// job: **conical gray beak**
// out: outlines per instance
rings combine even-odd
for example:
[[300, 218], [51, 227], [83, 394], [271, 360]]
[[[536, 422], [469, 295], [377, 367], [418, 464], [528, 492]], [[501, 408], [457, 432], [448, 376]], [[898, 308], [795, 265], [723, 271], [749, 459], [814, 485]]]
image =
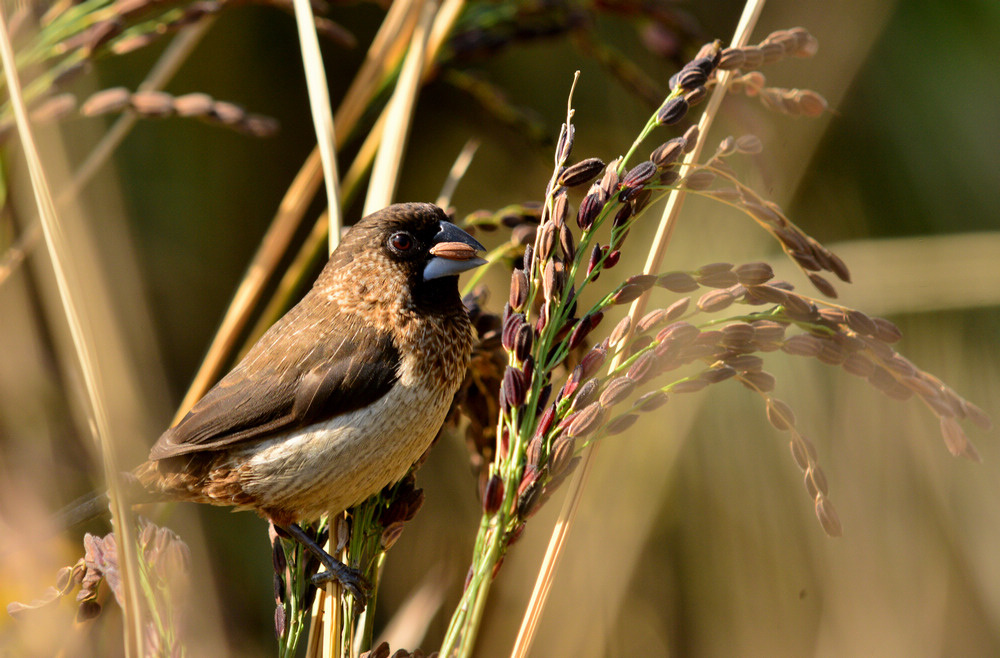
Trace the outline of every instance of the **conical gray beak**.
[[429, 251], [432, 257], [423, 270], [423, 279], [426, 281], [447, 276], [452, 276], [485, 264], [485, 260], [476, 256], [476, 251], [485, 251], [485, 247], [467, 233], [455, 225], [449, 222], [441, 221], [439, 230], [432, 242], [432, 246]]

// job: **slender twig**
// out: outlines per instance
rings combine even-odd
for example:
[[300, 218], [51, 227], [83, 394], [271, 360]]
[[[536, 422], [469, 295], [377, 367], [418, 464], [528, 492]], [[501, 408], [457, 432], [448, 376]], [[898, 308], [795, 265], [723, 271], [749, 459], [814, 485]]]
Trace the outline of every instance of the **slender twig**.
[[91, 326], [82, 313], [82, 301], [64, 229], [59, 220], [51, 191], [30, 126], [14, 55], [7, 28], [6, 10], [0, 5], [0, 53], [15, 121], [21, 140], [46, 244], [50, 254], [56, 282], [80, 367], [87, 395], [87, 409], [91, 427], [101, 451], [109, 490], [113, 520], [117, 534], [119, 557], [119, 571], [127, 602], [123, 608], [126, 655], [139, 655], [145, 622], [142, 617], [134, 534], [127, 520], [128, 506], [118, 486], [118, 469], [107, 409], [101, 394], [103, 387], [102, 373], [94, 353], [94, 337], [89, 332]]
[[[593, 464], [599, 442], [585, 448], [581, 465], [574, 473], [568, 485], [569, 491], [554, 528], [511, 655], [518, 658], [522, 658], [528, 654], [542, 614], [568, 534], [577, 513], [586, 481]], [[654, 273], [658, 270], [686, 195], [680, 188], [670, 194], [643, 272]], [[699, 122], [699, 139], [695, 148], [685, 159], [679, 174], [683, 177], [699, 156], [710, 126], [726, 93], [732, 73], [727, 71], [720, 79]], [[746, 44], [763, 8], [764, 0], [748, 0], [732, 41], [732, 46], [740, 47]], [[629, 316], [634, 320], [643, 314], [648, 299], [648, 291], [635, 301], [630, 308]], [[619, 364], [622, 354], [618, 351], [608, 368], [613, 371]], [[627, 344], [627, 339], [620, 344]]]

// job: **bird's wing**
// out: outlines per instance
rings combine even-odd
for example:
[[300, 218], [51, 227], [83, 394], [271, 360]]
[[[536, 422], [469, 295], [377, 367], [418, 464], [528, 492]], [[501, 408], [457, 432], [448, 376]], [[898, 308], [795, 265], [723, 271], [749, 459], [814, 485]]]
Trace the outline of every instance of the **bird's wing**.
[[328, 329], [322, 345], [315, 345], [291, 363], [283, 362], [268, 370], [246, 366], [255, 360], [260, 363], [260, 352], [267, 350], [280, 351], [284, 345], [272, 344], [265, 348], [266, 336], [239, 365], [206, 394], [179, 423], [165, 432], [151, 449], [150, 460], [157, 460], [195, 452], [217, 450], [239, 442], [257, 439], [332, 418], [375, 402], [389, 391], [397, 379], [400, 355], [389, 336], [376, 334], [371, 328], [345, 325]]

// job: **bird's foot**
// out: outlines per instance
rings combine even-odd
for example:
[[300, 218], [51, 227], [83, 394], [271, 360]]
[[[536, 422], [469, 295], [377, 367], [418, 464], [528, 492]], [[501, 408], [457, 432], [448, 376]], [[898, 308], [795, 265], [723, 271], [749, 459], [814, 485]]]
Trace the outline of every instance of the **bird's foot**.
[[343, 587], [353, 595], [359, 607], [358, 613], [365, 609], [368, 596], [371, 591], [371, 585], [361, 572], [356, 569], [347, 566], [328, 555], [329, 561], [321, 560], [327, 570], [314, 574], [311, 578], [312, 583], [318, 587], [335, 580]]
[[365, 609], [368, 596], [372, 589], [371, 585], [361, 572], [344, 564], [329, 554], [296, 524], [289, 524], [285, 526], [277, 526], [296, 539], [319, 560], [326, 570], [312, 576], [311, 581], [314, 585], [319, 586], [334, 580], [352, 594], [358, 605], [358, 613]]

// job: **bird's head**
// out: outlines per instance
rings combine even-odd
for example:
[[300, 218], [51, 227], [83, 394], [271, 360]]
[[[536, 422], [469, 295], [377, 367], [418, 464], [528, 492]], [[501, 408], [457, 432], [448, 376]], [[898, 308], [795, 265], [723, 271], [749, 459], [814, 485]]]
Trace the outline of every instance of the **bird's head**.
[[424, 203], [395, 204], [365, 217], [348, 232], [332, 257], [324, 276], [334, 276], [340, 284], [354, 288], [354, 294], [371, 299], [376, 297], [387, 299], [404, 294], [414, 306], [441, 310], [444, 305], [452, 306], [458, 301], [457, 275], [487, 262], [475, 254], [485, 248], [470, 235], [449, 221], [444, 212], [435, 205]]

